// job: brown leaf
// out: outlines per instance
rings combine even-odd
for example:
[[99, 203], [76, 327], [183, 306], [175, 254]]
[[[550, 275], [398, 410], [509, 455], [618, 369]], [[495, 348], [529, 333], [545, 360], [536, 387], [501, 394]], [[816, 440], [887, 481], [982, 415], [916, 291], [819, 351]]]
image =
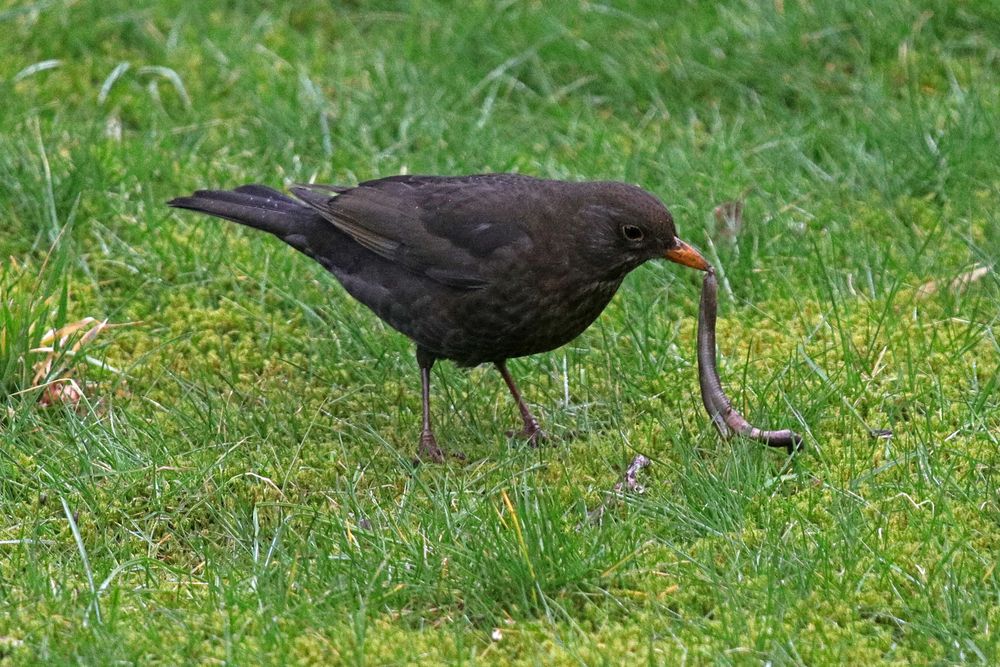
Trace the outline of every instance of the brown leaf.
[[917, 289], [917, 297], [922, 298], [928, 298], [943, 288], [946, 288], [954, 292], [960, 291], [989, 274], [991, 267], [987, 266], [979, 266], [949, 280], [944, 278], [926, 282]]
[[43, 407], [48, 407], [59, 404], [66, 405], [76, 408], [83, 397], [83, 392], [79, 385], [73, 380], [68, 378], [62, 378], [47, 385], [39, 398], [39, 404]]
[[716, 234], [718, 238], [732, 241], [736, 239], [742, 227], [743, 221], [743, 201], [736, 200], [723, 202], [714, 208], [714, 213], [716, 221]]
[[605, 500], [595, 509], [587, 513], [591, 523], [599, 524], [608, 508], [617, 502], [625, 491], [637, 493], [642, 493], [644, 489], [638, 482], [637, 478], [639, 471], [651, 464], [650, 459], [641, 454], [637, 454], [629, 465], [620, 481], [616, 483], [612, 490], [605, 495]]
[[[43, 358], [33, 365], [34, 372], [33, 384], [37, 386], [44, 382], [48, 382], [39, 398], [39, 404], [43, 407], [61, 404], [77, 407], [84, 395], [83, 388], [72, 378], [73, 362], [78, 359], [113, 372], [118, 371], [98, 360], [93, 359], [81, 353], [101, 332], [110, 327], [107, 320], [98, 320], [92, 317], [86, 317], [78, 321], [69, 323], [57, 329], [50, 329], [40, 339], [41, 347], [33, 348], [30, 352], [46, 354]], [[67, 346], [80, 331], [83, 332], [67, 350]], [[58, 359], [63, 365], [53, 368]]]

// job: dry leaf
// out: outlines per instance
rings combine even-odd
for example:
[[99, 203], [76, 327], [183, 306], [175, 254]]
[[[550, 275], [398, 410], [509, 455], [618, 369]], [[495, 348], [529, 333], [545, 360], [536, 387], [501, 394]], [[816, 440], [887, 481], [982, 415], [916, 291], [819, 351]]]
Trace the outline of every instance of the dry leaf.
[[971, 284], [981, 279], [989, 273], [992, 268], [988, 266], [979, 266], [952, 279], [939, 279], [926, 282], [917, 289], [917, 296], [921, 298], [927, 298], [938, 292], [942, 287], [946, 287], [954, 292], [961, 291]]
[[[72, 365], [66, 361], [77, 357], [90, 364], [109, 371], [120, 374], [118, 370], [101, 361], [79, 353], [103, 331], [111, 326], [106, 319], [100, 321], [92, 317], [88, 317], [48, 331], [40, 339], [41, 347], [33, 348], [30, 352], [45, 354], [44, 358], [34, 364], [33, 384], [39, 386], [45, 381], [45, 387], [38, 400], [42, 407], [57, 405], [69, 405], [76, 408], [84, 397], [83, 388], [71, 377]], [[63, 366], [53, 369], [54, 364], [61, 358], [65, 362]], [[80, 331], [84, 331], [70, 347], [66, 347]]]
[[83, 397], [83, 391], [76, 381], [70, 378], [62, 378], [47, 385], [39, 398], [39, 404], [43, 407], [48, 407], [59, 404], [66, 405], [76, 408]]
[[714, 208], [714, 213], [716, 221], [716, 234], [718, 238], [732, 241], [736, 239], [742, 227], [743, 221], [743, 201], [728, 201], [720, 204]]
[[650, 459], [641, 454], [637, 454], [629, 465], [620, 481], [616, 483], [612, 490], [605, 495], [605, 500], [595, 509], [587, 513], [589, 520], [595, 524], [599, 524], [608, 508], [618, 500], [624, 491], [641, 493], [645, 490], [638, 482], [638, 472], [651, 464]]

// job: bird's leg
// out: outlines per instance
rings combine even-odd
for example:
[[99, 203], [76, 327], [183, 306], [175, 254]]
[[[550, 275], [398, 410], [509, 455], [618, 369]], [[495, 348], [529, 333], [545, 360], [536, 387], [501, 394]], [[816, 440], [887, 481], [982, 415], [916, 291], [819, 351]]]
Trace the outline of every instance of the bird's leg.
[[512, 396], [516, 401], [524, 424], [521, 435], [527, 438], [532, 447], [537, 447], [546, 437], [522, 396], [504, 361], [500, 361], [495, 364], [502, 376]]
[[[430, 405], [430, 373], [436, 359], [433, 355], [419, 347], [416, 354], [421, 373], [422, 393], [422, 415], [423, 419], [420, 443], [418, 450], [418, 459], [436, 463], [444, 463], [445, 453], [438, 445], [431, 426]], [[464, 460], [464, 454], [457, 452], [451, 452], [452, 456]]]
[[435, 361], [433, 356], [418, 347], [417, 354], [418, 364], [420, 368], [422, 388], [422, 415], [423, 419], [420, 443], [418, 450], [418, 459], [439, 463], [444, 462], [444, 453], [437, 443], [431, 427], [430, 404], [430, 373]]

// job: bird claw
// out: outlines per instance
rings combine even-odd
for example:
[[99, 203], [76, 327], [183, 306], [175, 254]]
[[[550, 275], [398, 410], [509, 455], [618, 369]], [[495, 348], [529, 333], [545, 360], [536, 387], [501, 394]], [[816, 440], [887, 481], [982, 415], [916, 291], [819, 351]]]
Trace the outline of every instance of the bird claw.
[[421, 434], [421, 438], [417, 457], [418, 461], [426, 461], [434, 463], [443, 463], [445, 459], [444, 452], [438, 445], [434, 436], [431, 432], [426, 431]]
[[512, 438], [516, 437], [526, 439], [532, 448], [536, 448], [552, 440], [552, 438], [536, 423], [527, 424], [519, 431], [510, 430], [506, 431], [506, 436]]
[[426, 462], [435, 463], [444, 463], [446, 455], [463, 462], [466, 461], [466, 455], [461, 452], [445, 452], [437, 443], [435, 436], [430, 432], [425, 432], [421, 434], [421, 439], [416, 459], [414, 463]]

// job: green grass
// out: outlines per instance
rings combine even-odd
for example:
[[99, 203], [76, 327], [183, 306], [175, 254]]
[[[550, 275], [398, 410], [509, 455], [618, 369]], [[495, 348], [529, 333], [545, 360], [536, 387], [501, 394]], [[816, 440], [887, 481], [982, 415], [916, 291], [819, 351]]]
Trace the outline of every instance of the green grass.
[[[0, 323], [0, 587], [0, 663], [649, 664], [996, 664], [1000, 659], [1000, 451], [1000, 206], [1000, 10], [994, 1], [476, 2], [220, 3], [0, 2]], [[163, 201], [198, 187], [314, 180], [345, 182], [402, 173], [509, 171], [564, 178], [619, 179], [641, 184], [669, 203], [683, 236], [723, 266], [719, 328], [722, 376], [752, 422], [804, 431], [808, 450], [793, 461], [750, 442], [720, 443], [700, 405], [693, 357], [699, 276], [661, 263], [640, 268], [594, 327], [564, 349], [511, 363], [526, 395], [561, 446], [530, 451], [502, 436], [518, 419], [500, 378], [490, 369], [435, 368], [435, 419], [440, 441], [469, 453], [471, 463], [411, 468], [420, 420], [418, 373], [408, 342], [350, 299], [322, 269], [271, 238], [226, 223], [168, 211]], [[131, 325], [101, 332], [88, 351], [123, 374], [75, 365], [87, 398], [76, 408], [41, 408], [30, 378], [38, 332], [89, 316]], [[637, 451], [654, 460], [641, 479], [647, 491], [611, 508], [599, 527], [585, 521]], [[715, 236], [712, 207], [745, 196], [745, 227], [734, 245]], [[967, 289], [918, 294], [928, 280], [947, 281], [981, 264], [994, 269]], [[893, 429], [892, 439], [872, 439], [869, 429]]]

